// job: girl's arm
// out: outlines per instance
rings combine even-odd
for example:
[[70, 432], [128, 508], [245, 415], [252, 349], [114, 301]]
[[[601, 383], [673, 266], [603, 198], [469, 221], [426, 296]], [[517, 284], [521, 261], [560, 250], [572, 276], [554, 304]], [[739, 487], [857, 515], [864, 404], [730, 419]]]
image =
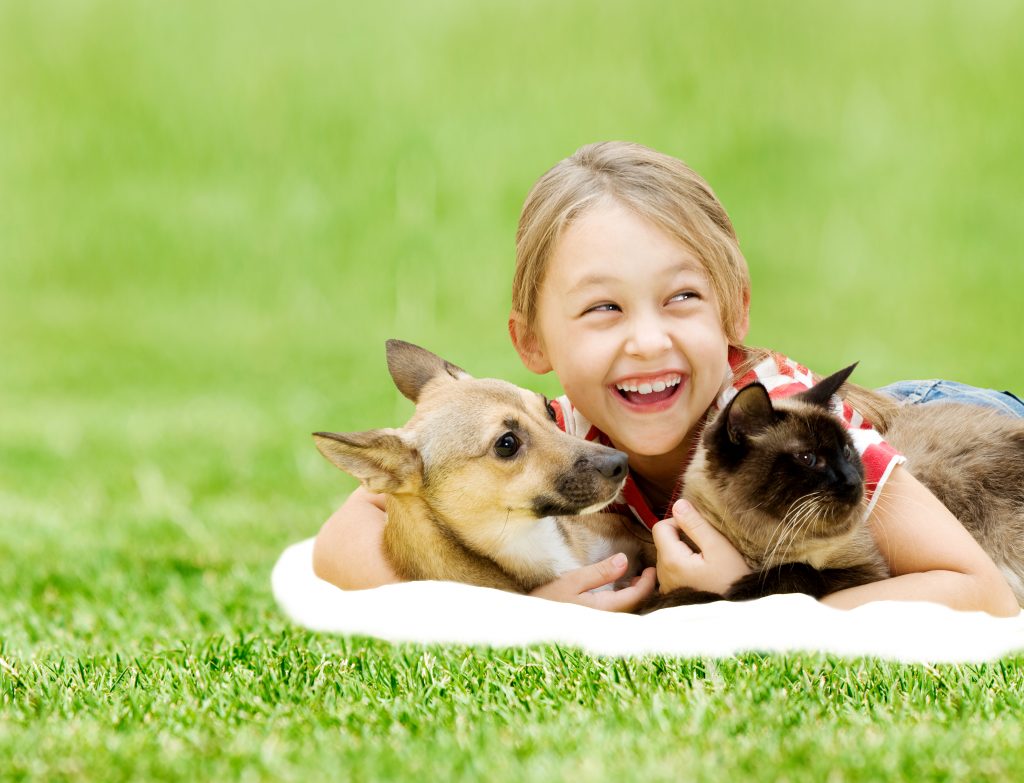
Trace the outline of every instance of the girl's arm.
[[382, 544], [385, 519], [384, 497], [359, 486], [322, 526], [314, 542], [313, 569], [317, 576], [343, 589], [352, 590], [370, 588], [401, 581], [383, 557]]
[[929, 600], [962, 610], [981, 610], [997, 616], [1014, 616], [1020, 611], [1015, 597], [998, 568], [975, 540], [937, 498], [907, 471], [897, 466], [883, 487], [869, 520], [877, 545], [890, 566], [892, 578], [844, 590], [822, 598], [823, 603], [840, 608], [851, 608], [873, 600]]
[[[975, 540], [935, 496], [902, 467], [896, 467], [884, 485], [869, 520], [877, 545], [890, 566], [892, 578], [839, 591], [823, 598], [821, 602], [839, 608], [851, 608], [876, 600], [928, 600], [962, 610], [984, 611], [997, 616], [1015, 616], [1021, 609], [998, 568]], [[692, 506], [680, 500], [673, 508], [673, 519], [659, 522], [653, 530], [658, 552], [658, 574], [663, 590], [681, 586], [721, 593], [750, 570], [729, 541], [701, 517]], [[679, 529], [687, 534], [702, 550], [694, 553], [679, 537]]]

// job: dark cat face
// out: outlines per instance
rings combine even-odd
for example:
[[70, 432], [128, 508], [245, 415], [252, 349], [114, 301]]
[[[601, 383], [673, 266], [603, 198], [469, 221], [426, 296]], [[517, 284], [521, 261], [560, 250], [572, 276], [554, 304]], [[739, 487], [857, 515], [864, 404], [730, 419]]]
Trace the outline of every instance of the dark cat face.
[[825, 380], [803, 394], [773, 402], [764, 387], [757, 383], [741, 390], [704, 432], [703, 442], [706, 452], [707, 472], [735, 523], [747, 529], [733, 531], [752, 546], [767, 551], [784, 539], [792, 546], [806, 540], [833, 537], [846, 532], [863, 517], [864, 475], [862, 463], [844, 424], [828, 410], [829, 399], [849, 374], [852, 367]]

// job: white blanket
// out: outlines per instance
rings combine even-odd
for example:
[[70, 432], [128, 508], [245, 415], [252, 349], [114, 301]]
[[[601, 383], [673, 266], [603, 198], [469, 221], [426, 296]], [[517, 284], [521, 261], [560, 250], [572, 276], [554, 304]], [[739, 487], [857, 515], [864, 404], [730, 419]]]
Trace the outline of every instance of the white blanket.
[[667, 609], [645, 616], [616, 614], [489, 589], [448, 582], [411, 582], [362, 591], [343, 591], [317, 578], [312, 571], [312, 538], [286, 548], [272, 571], [272, 588], [278, 604], [294, 622], [313, 630], [372, 636], [386, 641], [507, 646], [552, 642], [578, 647], [597, 655], [624, 656], [651, 654], [687, 656], [726, 656], [749, 650], [768, 652], [818, 651], [847, 656], [873, 656], [909, 662], [978, 662], [1024, 650], [1024, 614], [1001, 620], [982, 613], [958, 612], [933, 603], [881, 601], [847, 611], [831, 609], [804, 595], [777, 595], [746, 603], [723, 602]]

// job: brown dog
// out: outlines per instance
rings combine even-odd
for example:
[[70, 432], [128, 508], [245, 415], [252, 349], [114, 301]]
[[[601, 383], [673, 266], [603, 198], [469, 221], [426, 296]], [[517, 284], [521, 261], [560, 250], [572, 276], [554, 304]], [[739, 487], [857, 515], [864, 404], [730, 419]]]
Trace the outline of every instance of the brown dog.
[[360, 480], [370, 491], [387, 494], [387, 522], [383, 537], [384, 556], [401, 578], [456, 581], [526, 593], [564, 573], [624, 551], [631, 561], [630, 575], [653, 563], [653, 549], [640, 538], [633, 522], [617, 515], [596, 513], [613, 501], [627, 478], [627, 456], [621, 452], [565, 434], [554, 423], [552, 410], [545, 397], [496, 379], [476, 379], [432, 353], [409, 343], [390, 339], [387, 344], [387, 364], [397, 388], [416, 405], [415, 415], [403, 428], [344, 434], [315, 432], [316, 446], [331, 462]]

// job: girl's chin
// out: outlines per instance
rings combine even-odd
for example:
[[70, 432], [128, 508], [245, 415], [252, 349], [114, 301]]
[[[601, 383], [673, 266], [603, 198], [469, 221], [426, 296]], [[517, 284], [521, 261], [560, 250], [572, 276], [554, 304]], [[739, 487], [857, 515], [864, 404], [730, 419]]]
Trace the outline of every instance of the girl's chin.
[[622, 449], [632, 455], [650, 458], [665, 456], [676, 452], [686, 439], [686, 430], [671, 428], [653, 428], [648, 432], [631, 427], [627, 436], [620, 439], [612, 438], [617, 448]]
[[646, 443], [628, 443], [619, 445], [618, 448], [626, 451], [629, 455], [639, 457], [651, 459], [665, 457], [673, 453], [679, 444], [677, 443], [653, 444], [648, 442]]
[[634, 455], [646, 457], [657, 457], [674, 453], [687, 438], [689, 427], [677, 416], [669, 416], [638, 420], [634, 417], [622, 418], [612, 429], [624, 434], [618, 439], [608, 432], [616, 446]]

